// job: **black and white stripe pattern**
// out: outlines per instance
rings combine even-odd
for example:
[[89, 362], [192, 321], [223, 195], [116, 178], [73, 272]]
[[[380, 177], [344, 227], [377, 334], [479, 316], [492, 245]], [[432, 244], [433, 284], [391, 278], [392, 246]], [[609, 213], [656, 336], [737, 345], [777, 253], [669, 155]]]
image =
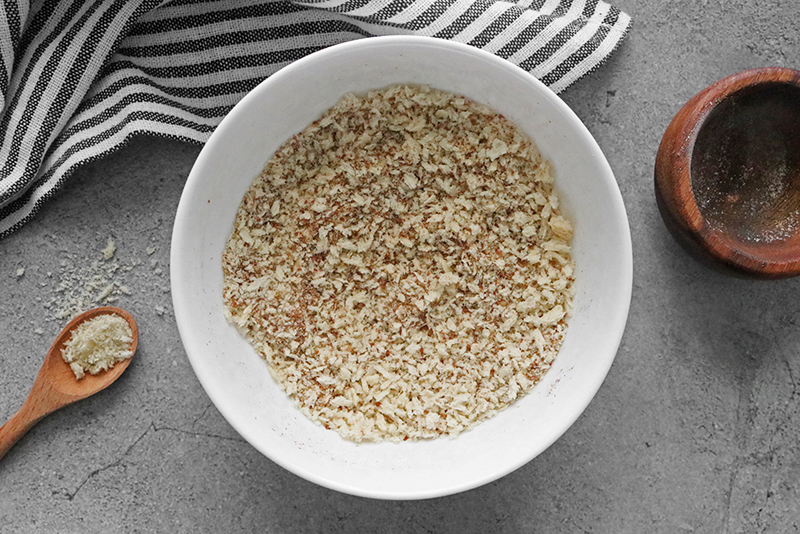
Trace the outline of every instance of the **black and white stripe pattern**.
[[131, 136], [144, 133], [203, 143], [230, 108], [258, 83], [292, 61], [328, 46], [373, 35], [414, 34], [449, 39], [473, 45], [503, 57], [532, 73], [558, 93], [604, 62], [625, 36], [630, 26], [630, 17], [601, 0], [216, 0], [85, 0], [57, 1], [0, 0], [0, 238], [27, 222], [79, 165], [107, 154], [124, 145]]

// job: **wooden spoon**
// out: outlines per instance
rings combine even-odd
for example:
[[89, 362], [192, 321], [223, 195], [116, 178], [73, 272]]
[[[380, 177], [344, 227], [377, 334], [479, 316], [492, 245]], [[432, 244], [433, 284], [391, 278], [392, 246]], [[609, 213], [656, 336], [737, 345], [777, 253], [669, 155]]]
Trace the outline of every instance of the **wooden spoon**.
[[113, 307], [100, 307], [85, 312], [72, 319], [63, 329], [53, 343], [48, 352], [26, 400], [20, 408], [0, 429], [0, 459], [4, 456], [19, 439], [39, 421], [47, 415], [65, 406], [90, 396], [104, 389], [116, 380], [127, 368], [132, 358], [118, 362], [110, 369], [95, 375], [87, 373], [82, 379], [78, 380], [70, 367], [62, 358], [62, 351], [73, 330], [81, 323], [98, 315], [109, 314], [119, 315], [127, 321], [132, 331], [132, 340], [131, 351], [135, 353], [138, 341], [138, 329], [134, 319], [127, 311]]

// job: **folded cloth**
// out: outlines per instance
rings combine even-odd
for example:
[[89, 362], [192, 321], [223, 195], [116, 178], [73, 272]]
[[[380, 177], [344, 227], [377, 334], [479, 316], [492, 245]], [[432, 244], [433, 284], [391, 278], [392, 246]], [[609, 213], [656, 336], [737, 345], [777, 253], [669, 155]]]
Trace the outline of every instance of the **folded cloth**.
[[631, 24], [629, 16], [600, 0], [227, 0], [223, 1], [159, 0], [0, 0], [0, 238], [28, 222], [79, 165], [117, 150], [136, 134], [153, 134], [202, 144], [233, 105], [258, 83], [292, 61], [330, 45], [368, 36], [395, 34], [415, 34], [449, 39], [479, 47], [519, 65], [558, 92], [603, 63], [625, 36]]

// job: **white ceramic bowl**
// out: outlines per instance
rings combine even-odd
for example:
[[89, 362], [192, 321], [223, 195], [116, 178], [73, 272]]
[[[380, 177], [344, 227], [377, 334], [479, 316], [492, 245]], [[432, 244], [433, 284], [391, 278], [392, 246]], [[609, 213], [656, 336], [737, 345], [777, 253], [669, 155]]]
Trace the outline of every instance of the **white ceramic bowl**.
[[[630, 234], [622, 199], [610, 167], [590, 133], [561, 99], [530, 75], [510, 63], [475, 48], [438, 39], [402, 36], [364, 39], [327, 48], [287, 66], [252, 90], [225, 118], [203, 148], [189, 176], [177, 211], [171, 250], [171, 276], [174, 307], [181, 338], [198, 379], [221, 414], [252, 445], [276, 463], [306, 479], [336, 490], [365, 497], [392, 499], [420, 499], [456, 493], [493, 481], [530, 461], [560, 437], [580, 415], [600, 387], [615, 357], [627, 318], [632, 284], [632, 260]], [[397, 83], [425, 84], [485, 103], [515, 122], [535, 140], [544, 156], [552, 161], [564, 211], [575, 224], [573, 256], [577, 266], [575, 309], [564, 345], [551, 370], [530, 394], [489, 420], [458, 437], [419, 442], [354, 444], [315, 424], [302, 415], [272, 379], [264, 362], [223, 316], [221, 255], [241, 199], [272, 153], [289, 138], [309, 124], [345, 94]]]

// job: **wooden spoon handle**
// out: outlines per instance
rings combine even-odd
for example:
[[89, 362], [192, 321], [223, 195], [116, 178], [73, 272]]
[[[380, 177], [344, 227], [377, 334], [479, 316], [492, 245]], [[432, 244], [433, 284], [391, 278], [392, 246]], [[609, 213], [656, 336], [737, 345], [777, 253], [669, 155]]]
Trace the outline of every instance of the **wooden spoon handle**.
[[47, 407], [29, 396], [20, 408], [0, 429], [0, 459], [4, 457], [7, 452], [39, 421], [57, 408]]

